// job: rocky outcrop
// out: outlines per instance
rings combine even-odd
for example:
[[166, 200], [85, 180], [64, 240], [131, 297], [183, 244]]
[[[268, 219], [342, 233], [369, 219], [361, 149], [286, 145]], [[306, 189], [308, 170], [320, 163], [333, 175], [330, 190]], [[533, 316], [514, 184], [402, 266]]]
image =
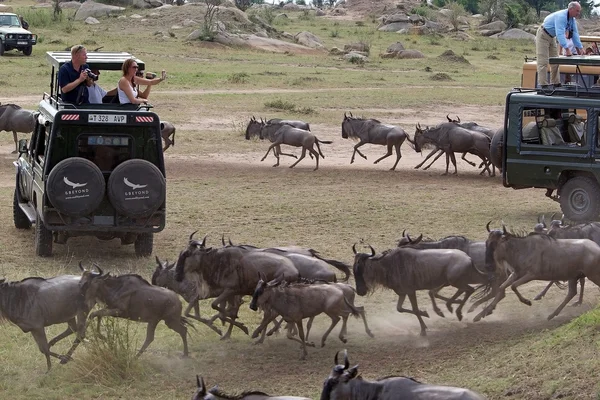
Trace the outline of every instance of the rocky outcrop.
[[324, 49], [324, 46], [321, 40], [315, 35], [310, 32], [304, 31], [296, 34], [294, 38], [296, 42], [302, 45], [310, 48], [319, 49]]
[[495, 37], [499, 39], [524, 39], [528, 40], [535, 41], [535, 35], [532, 34], [516, 28], [513, 28], [494, 36]]
[[80, 6], [75, 15], [74, 19], [82, 21], [89, 17], [103, 17], [122, 13], [126, 10], [124, 7], [120, 7], [107, 5], [95, 2], [91, 0], [88, 0]]

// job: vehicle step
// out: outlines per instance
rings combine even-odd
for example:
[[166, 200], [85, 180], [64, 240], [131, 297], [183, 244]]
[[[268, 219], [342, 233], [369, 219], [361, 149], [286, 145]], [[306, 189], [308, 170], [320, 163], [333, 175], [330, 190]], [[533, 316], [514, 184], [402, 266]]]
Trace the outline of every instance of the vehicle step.
[[19, 206], [24, 213], [32, 224], [34, 224], [36, 220], [36, 210], [31, 206], [27, 203], [19, 203]]

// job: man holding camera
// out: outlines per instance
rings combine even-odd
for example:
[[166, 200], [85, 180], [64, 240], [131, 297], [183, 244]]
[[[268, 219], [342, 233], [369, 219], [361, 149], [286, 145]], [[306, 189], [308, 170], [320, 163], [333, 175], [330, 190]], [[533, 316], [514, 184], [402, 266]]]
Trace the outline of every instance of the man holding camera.
[[107, 92], [103, 88], [99, 86], [97, 82], [100, 75], [100, 71], [91, 69], [91, 75], [88, 71], [88, 76], [86, 80], [87, 89], [88, 93], [88, 99], [90, 104], [102, 104], [104, 96], [113, 96], [117, 95], [117, 89], [115, 88]]
[[87, 59], [87, 51], [85, 47], [81, 45], [76, 45], [71, 48], [71, 61], [64, 63], [60, 68], [58, 74], [58, 84], [61, 90], [61, 97], [64, 102], [76, 104], [88, 103], [88, 92], [86, 84], [86, 80], [88, 76], [89, 67], [86, 63]]

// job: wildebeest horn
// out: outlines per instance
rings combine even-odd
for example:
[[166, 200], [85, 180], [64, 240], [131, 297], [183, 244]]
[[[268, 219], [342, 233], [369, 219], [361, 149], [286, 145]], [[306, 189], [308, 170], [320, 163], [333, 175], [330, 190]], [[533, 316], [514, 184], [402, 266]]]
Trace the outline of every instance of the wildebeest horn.
[[104, 274], [102, 269], [96, 264], [94, 264], [95, 269], [96, 268], [100, 275], [103, 275]]
[[506, 229], [504, 222], [502, 225], [503, 230], [503, 234], [507, 234], [508, 233]]
[[234, 246], [230, 238], [228, 238], [228, 241], [230, 246]]
[[226, 246], [226, 244], [224, 238], [224, 234], [222, 234], [222, 245], [225, 246]]
[[486, 225], [486, 230], [489, 232], [487, 233], [491, 232], [490, 227], [490, 225], [492, 221], [490, 220]]
[[457, 116], [457, 120], [460, 125], [461, 121], [458, 115]]
[[556, 214], [556, 212], [552, 214], [550, 220], [553, 221]]
[[349, 362], [348, 358], [347, 351], [348, 350], [344, 349], [344, 369], [348, 369], [349, 367]]
[[[353, 252], [355, 255], [357, 254], [356, 247], [355, 248], [356, 244], [357, 243], [353, 244], [352, 248]], [[337, 358], [337, 353], [336, 356]]]
[[189, 241], [192, 241], [193, 239], [194, 234], [195, 234], [199, 231], [197, 230], [193, 232], [189, 237]]
[[560, 220], [561, 222], [561, 226], [564, 225], [564, 219], [565, 215], [563, 213], [561, 216], [561, 220]]
[[201, 243], [201, 247], [205, 247], [207, 236], [208, 235], [205, 235]]
[[79, 263], [79, 269], [83, 272], [85, 272], [85, 270], [83, 266], [81, 260]]
[[372, 256], [370, 257], [375, 256], [376, 252], [374, 248], [370, 245], [369, 244], [369, 249], [370, 247], [372, 254], [370, 255]]
[[406, 234], [406, 229], [404, 229], [402, 233], [402, 237], [406, 237], [405, 232]]
[[202, 376], [197, 375], [197, 386], [199, 390], [201, 395], [203, 396], [207, 393], [206, 392], [205, 384]]
[[350, 117], [354, 118], [353, 117], [353, 115], [350, 111], [349, 114], [350, 112]]
[[449, 114], [447, 114], [447, 119], [449, 122], [453, 122], [453, 121], [449, 116]]
[[542, 215], [542, 217], [541, 224], [542, 224], [544, 228], [546, 228], [545, 217], [545, 215]]

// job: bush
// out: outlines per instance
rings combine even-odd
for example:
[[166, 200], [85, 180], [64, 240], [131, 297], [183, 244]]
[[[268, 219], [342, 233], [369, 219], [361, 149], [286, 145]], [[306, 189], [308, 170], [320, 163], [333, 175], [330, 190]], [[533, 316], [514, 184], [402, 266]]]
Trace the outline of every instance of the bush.
[[241, 84], [246, 83], [249, 76], [247, 73], [234, 73], [227, 78], [228, 82], [236, 84]]
[[265, 107], [270, 108], [288, 111], [293, 112], [295, 109], [295, 104], [293, 103], [287, 102], [280, 99], [278, 99], [273, 101], [269, 101], [264, 103]]

